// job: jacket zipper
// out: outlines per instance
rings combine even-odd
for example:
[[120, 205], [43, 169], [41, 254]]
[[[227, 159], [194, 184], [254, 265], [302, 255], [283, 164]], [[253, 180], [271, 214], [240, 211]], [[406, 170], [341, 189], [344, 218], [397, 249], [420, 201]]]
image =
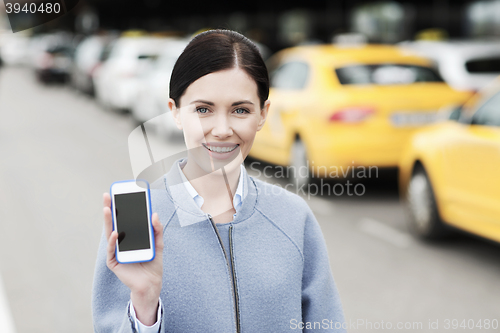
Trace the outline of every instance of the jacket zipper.
[[228, 259], [227, 253], [219, 233], [217, 228], [210, 214], [207, 214], [210, 221], [216, 233], [219, 242], [223, 250], [227, 265], [229, 265], [228, 260], [231, 260], [231, 270], [232, 290], [234, 305], [235, 312], [236, 330], [237, 333], [240, 333], [240, 323], [239, 312], [238, 299], [236, 279], [235, 276], [234, 263], [232, 247], [232, 230], [233, 226], [231, 225], [229, 228], [229, 235], [230, 259]]
[[229, 239], [230, 255], [232, 272], [232, 276], [234, 295], [235, 308], [236, 316], [236, 320], [237, 332], [239, 333], [241, 329], [240, 328], [239, 308], [238, 297], [237, 283], [235, 274], [234, 265], [233, 245], [232, 244], [232, 230], [233, 228], [232, 223], [229, 228]]

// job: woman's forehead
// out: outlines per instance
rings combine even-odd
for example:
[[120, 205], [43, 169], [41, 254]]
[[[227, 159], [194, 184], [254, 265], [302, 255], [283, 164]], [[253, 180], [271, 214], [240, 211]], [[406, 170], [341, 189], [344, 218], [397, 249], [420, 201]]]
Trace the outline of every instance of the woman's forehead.
[[210, 73], [196, 80], [187, 88], [183, 97], [183, 105], [192, 103], [197, 100], [209, 101], [213, 103], [234, 103], [235, 101], [246, 100], [254, 102], [258, 99], [258, 91], [256, 82], [243, 70], [239, 68], [233, 68], [226, 70]]

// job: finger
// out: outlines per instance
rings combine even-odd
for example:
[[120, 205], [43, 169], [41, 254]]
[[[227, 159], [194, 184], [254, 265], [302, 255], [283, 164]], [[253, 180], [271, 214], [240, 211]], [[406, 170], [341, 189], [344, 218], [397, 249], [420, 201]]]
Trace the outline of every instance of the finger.
[[155, 247], [162, 250], [164, 245], [163, 242], [163, 227], [159, 219], [159, 217], [157, 213], [153, 213], [152, 220], [154, 229], [155, 237]]
[[109, 193], [105, 192], [104, 194], [103, 192], [103, 203], [104, 207], [110, 207], [111, 205], [111, 199]]
[[118, 233], [115, 231], [113, 232], [112, 232], [108, 240], [107, 249], [107, 264], [110, 269], [116, 265], [117, 263], [115, 256], [115, 253], [116, 241], [118, 237]]
[[109, 238], [113, 228], [112, 224], [111, 209], [110, 211], [111, 205], [111, 199], [109, 193], [104, 192], [106, 193], [103, 193], [103, 203], [104, 209], [103, 207], [105, 233], [106, 238]]
[[103, 208], [104, 220], [105, 234], [106, 238], [109, 238], [111, 233], [113, 230], [112, 218], [111, 214], [111, 210], [109, 207], [105, 207]]

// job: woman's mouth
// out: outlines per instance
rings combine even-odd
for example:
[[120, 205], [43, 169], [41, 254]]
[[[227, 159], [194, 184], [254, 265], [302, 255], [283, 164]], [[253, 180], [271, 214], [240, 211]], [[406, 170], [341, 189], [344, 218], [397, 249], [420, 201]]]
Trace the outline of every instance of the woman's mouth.
[[207, 149], [212, 152], [219, 153], [228, 153], [234, 151], [239, 145], [239, 144], [228, 146], [212, 146], [208, 144], [202, 143], [203, 146]]

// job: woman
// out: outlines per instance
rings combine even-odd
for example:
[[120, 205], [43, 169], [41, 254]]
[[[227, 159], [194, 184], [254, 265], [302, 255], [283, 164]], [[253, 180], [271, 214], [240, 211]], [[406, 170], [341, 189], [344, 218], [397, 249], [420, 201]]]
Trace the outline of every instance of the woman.
[[248, 176], [242, 164], [249, 152], [256, 134], [264, 125], [269, 108], [269, 81], [266, 67], [256, 46], [244, 36], [228, 30], [211, 30], [195, 36], [176, 62], [171, 76], [169, 105], [177, 125], [183, 132], [188, 152], [187, 159], [179, 159], [166, 174], [151, 185], [151, 194], [157, 256], [153, 261], [139, 264], [120, 264], [113, 258], [117, 233], [112, 231], [109, 194], [104, 194], [104, 208], [105, 226], [96, 266], [93, 295], [94, 328], [96, 332], [235, 332], [336, 331], [343, 331], [343, 311], [330, 269], [326, 246], [319, 225], [305, 201], [296, 195]]

